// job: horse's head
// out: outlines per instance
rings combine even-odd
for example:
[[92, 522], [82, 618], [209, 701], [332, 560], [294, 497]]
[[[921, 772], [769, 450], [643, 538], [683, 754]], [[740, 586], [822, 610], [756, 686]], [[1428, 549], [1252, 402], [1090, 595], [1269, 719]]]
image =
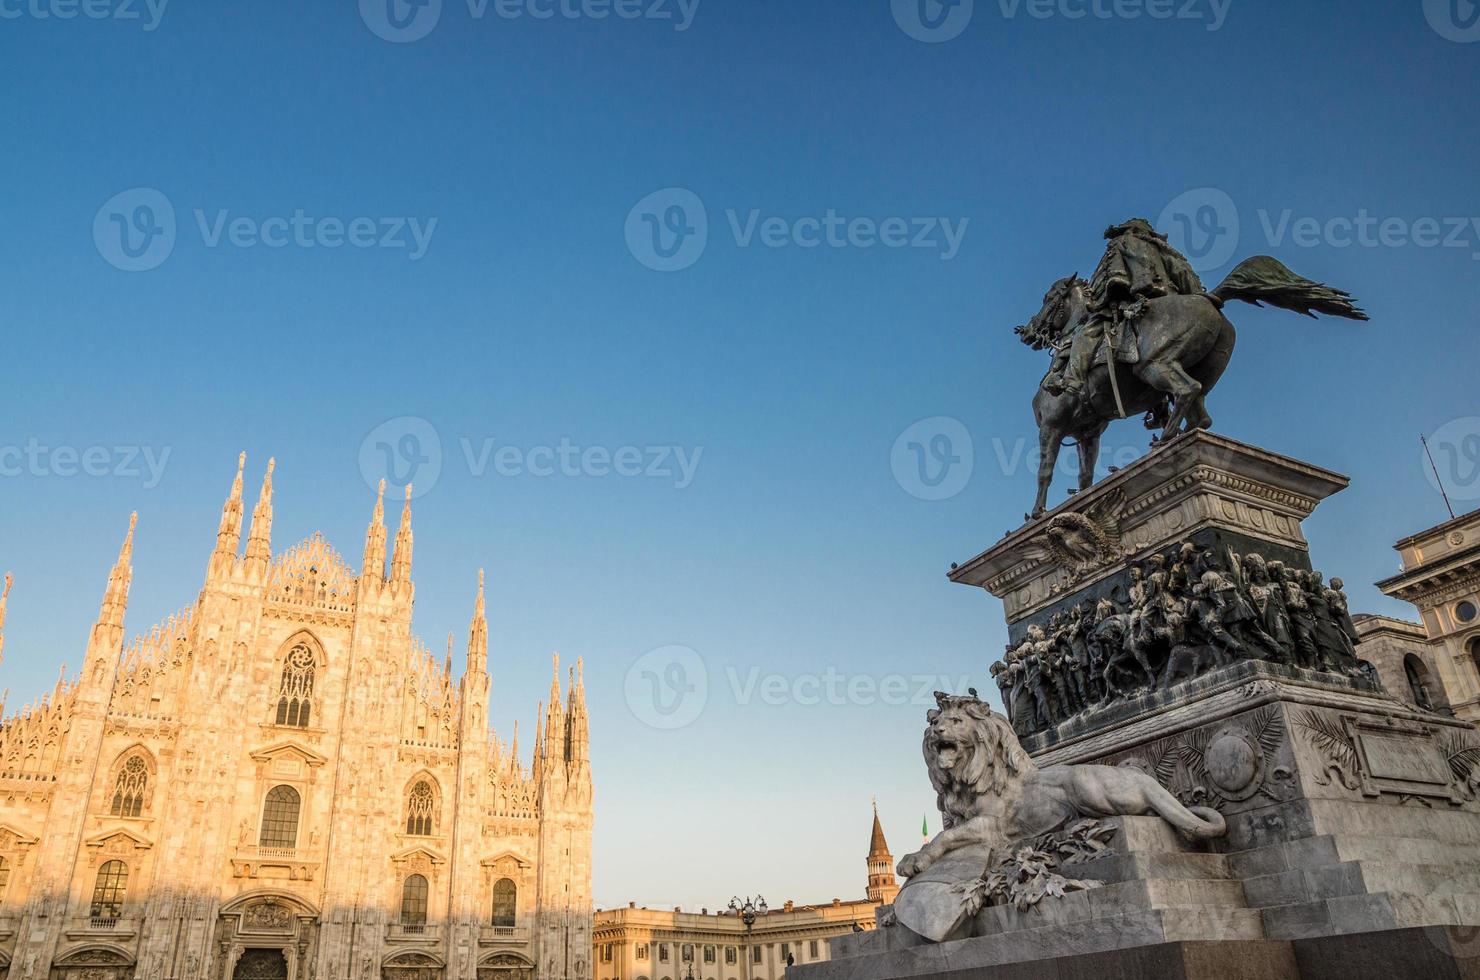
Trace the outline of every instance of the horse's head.
[[1084, 282], [1074, 273], [1053, 283], [1045, 294], [1042, 307], [1027, 324], [1016, 327], [1015, 331], [1023, 342], [1036, 349], [1042, 349], [1055, 343], [1066, 328], [1070, 326], [1077, 309], [1082, 308], [1081, 288]]

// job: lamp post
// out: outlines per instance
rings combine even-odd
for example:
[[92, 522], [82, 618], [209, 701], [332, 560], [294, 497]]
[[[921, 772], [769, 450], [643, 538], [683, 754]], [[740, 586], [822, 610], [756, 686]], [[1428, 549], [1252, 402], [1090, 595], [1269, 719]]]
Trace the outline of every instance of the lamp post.
[[750, 949], [751, 933], [755, 922], [758, 916], [766, 913], [768, 909], [765, 899], [758, 895], [753, 899], [748, 896], [742, 901], [738, 896], [732, 898], [728, 908], [739, 916], [746, 929], [746, 944], [742, 946], [742, 955], [745, 959], [745, 976], [749, 979], [753, 973], [753, 955]]

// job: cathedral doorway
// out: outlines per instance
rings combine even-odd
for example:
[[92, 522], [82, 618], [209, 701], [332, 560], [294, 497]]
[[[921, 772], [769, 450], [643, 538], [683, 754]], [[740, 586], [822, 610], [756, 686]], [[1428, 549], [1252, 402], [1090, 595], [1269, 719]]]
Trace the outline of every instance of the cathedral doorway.
[[288, 980], [288, 963], [282, 951], [277, 949], [249, 949], [242, 952], [232, 973], [233, 980]]
[[393, 957], [382, 966], [382, 980], [444, 980], [445, 970], [440, 961], [425, 953], [407, 952]]
[[477, 980], [533, 980], [533, 965], [518, 955], [504, 953], [488, 957], [477, 968]]

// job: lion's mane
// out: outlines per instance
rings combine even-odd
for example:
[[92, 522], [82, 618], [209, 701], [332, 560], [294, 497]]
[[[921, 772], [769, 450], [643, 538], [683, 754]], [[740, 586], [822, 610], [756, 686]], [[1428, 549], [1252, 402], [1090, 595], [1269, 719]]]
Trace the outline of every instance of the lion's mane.
[[[1006, 804], [1019, 795], [1021, 783], [1036, 771], [1036, 767], [1017, 739], [1006, 719], [975, 698], [948, 697], [928, 713], [922, 748], [930, 780], [938, 795], [938, 804], [947, 828], [968, 817], [976, 802], [983, 797], [994, 797]], [[933, 730], [934, 722], [945, 712], [955, 712], [969, 719], [971, 736], [969, 744], [957, 747], [963, 761], [949, 770], [939, 766], [937, 745]]]

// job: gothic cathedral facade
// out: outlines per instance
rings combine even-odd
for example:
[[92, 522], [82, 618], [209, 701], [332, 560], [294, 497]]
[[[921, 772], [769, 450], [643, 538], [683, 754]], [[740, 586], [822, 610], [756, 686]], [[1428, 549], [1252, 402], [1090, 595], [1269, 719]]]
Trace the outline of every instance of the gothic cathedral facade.
[[124, 616], [132, 571], [133, 521], [110, 577], [79, 677], [60, 681], [50, 696], [0, 721], [0, 978], [25, 980], [590, 980], [592, 791], [584, 688], [577, 668], [561, 692], [558, 660], [529, 765], [520, 760], [517, 729], [507, 746], [490, 728], [487, 630], [481, 572], [461, 678], [453, 677], [452, 640], [440, 665], [412, 631], [412, 540], [409, 489], [388, 565], [382, 484], [357, 575], [319, 534], [274, 557], [270, 544], [273, 464], [269, 462], [243, 551], [242, 464], [226, 501], [202, 590], [193, 605], [124, 646]]

